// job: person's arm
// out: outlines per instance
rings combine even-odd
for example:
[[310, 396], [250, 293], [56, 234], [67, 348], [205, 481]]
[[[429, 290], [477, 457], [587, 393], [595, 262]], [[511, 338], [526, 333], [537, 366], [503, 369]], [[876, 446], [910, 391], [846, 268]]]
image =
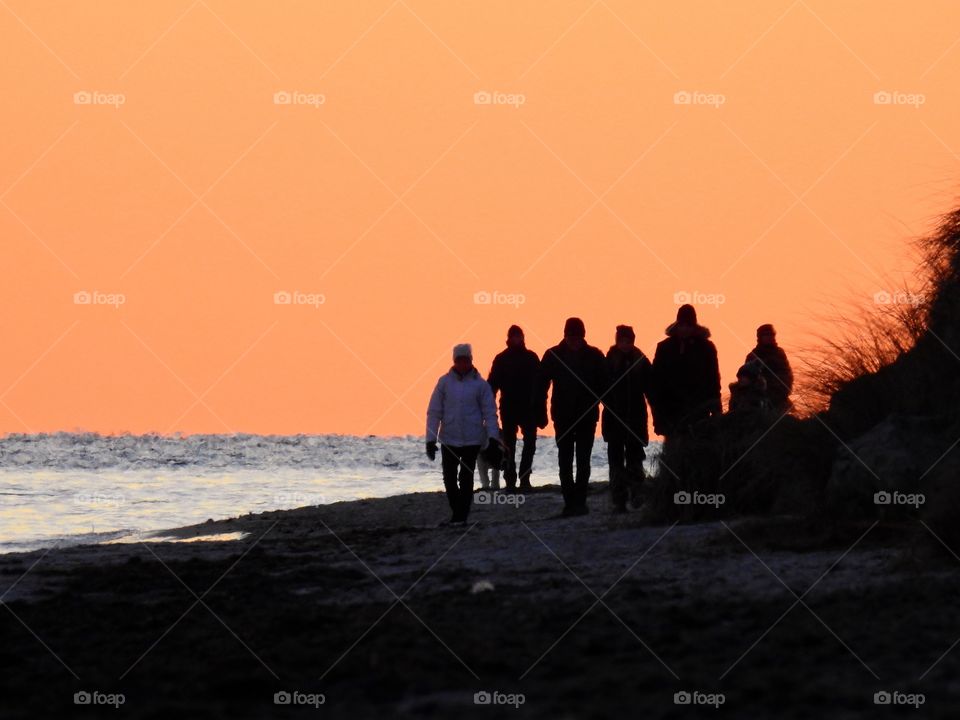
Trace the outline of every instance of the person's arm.
[[429, 402], [427, 411], [426, 438], [426, 442], [437, 442], [443, 414], [443, 410], [445, 395], [445, 378], [441, 377], [438, 381], [433, 391]]
[[709, 372], [709, 395], [711, 403], [711, 414], [722, 415], [721, 390], [721, 382], [718, 359], [718, 355], [716, 347], [711, 341], [708, 341], [709, 355], [708, 354]]
[[492, 389], [495, 397], [497, 392], [502, 390], [502, 372], [499, 357], [495, 357], [492, 364], [487, 380]]
[[787, 397], [792, 393], [794, 378], [791, 366], [787, 357], [785, 351], [781, 350], [781, 354], [783, 365], [783, 370], [782, 379], [785, 386], [784, 390]]
[[499, 440], [500, 433], [499, 428], [495, 401], [493, 392], [489, 383], [483, 382], [481, 385], [479, 401], [481, 414], [488, 438], [495, 441]]
[[535, 384], [535, 401], [537, 410], [538, 422], [538, 427], [542, 429], [546, 428], [547, 422], [547, 397], [549, 388], [555, 377], [555, 360], [550, 350], [548, 348], [539, 364], [538, 372]]

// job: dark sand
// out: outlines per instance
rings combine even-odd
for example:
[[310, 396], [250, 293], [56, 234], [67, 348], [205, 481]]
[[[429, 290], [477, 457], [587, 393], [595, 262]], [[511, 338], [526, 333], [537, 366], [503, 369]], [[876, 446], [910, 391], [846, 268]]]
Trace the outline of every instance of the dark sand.
[[[787, 518], [666, 526], [646, 525], [640, 512], [611, 516], [603, 484], [591, 493], [589, 517], [561, 521], [556, 487], [528, 494], [524, 505], [475, 506], [468, 527], [436, 527], [449, 513], [442, 493], [420, 494], [249, 516], [162, 534], [184, 537], [225, 532], [250, 533], [240, 541], [179, 543], [149, 541], [0, 556], [0, 593], [12, 586], [0, 611], [0, 717], [248, 718], [535, 717], [547, 718], [728, 716], [749, 718], [864, 717], [880, 716], [955, 717], [960, 703], [960, 646], [927, 671], [960, 637], [960, 560], [932, 553], [924, 527], [849, 526], [830, 533]], [[917, 711], [873, 705], [876, 691], [923, 692], [926, 704]], [[725, 694], [721, 709], [675, 705], [674, 693], [683, 690]], [[75, 691], [124, 693], [122, 708], [76, 706]], [[277, 691], [324, 694], [321, 708], [275, 706]], [[473, 704], [475, 692], [523, 693], [521, 708]]]

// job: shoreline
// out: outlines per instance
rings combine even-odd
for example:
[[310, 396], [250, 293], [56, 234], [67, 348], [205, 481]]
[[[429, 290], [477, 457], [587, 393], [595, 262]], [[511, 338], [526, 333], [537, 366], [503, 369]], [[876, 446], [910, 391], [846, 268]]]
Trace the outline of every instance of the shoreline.
[[74, 692], [122, 693], [126, 716], [145, 718], [193, 708], [196, 715], [237, 718], [274, 716], [278, 691], [325, 697], [322, 711], [330, 717], [459, 715], [473, 718], [516, 709], [473, 704], [476, 692], [525, 699], [519, 712], [531, 717], [593, 717], [641, 709], [649, 717], [677, 717], [674, 692], [720, 693], [736, 714], [802, 718], [815, 710], [853, 718], [874, 711], [873, 692], [919, 688], [927, 693], [926, 717], [947, 717], [960, 697], [953, 675], [960, 658], [949, 654], [920, 681], [918, 677], [956, 640], [953, 617], [960, 567], [953, 559], [921, 560], [903, 549], [902, 532], [863, 524], [830, 537], [796, 518], [741, 518], [686, 525], [647, 525], [639, 512], [611, 515], [606, 482], [591, 483], [589, 516], [558, 520], [562, 502], [556, 485], [536, 488], [518, 505], [474, 503], [467, 526], [437, 526], [450, 515], [443, 492], [417, 493], [236, 517], [161, 531], [181, 541], [222, 533], [244, 533], [233, 540], [88, 545], [0, 556], [7, 611], [1, 689], [21, 707], [16, 717], [77, 714]]

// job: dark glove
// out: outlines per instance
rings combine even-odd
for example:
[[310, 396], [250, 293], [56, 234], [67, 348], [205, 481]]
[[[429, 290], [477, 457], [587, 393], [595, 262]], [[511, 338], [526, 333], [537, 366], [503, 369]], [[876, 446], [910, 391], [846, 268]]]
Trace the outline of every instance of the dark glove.
[[426, 453], [430, 461], [434, 461], [436, 456], [437, 448], [437, 442], [432, 440], [426, 442]]
[[504, 450], [500, 440], [495, 438], [491, 438], [481, 454], [488, 464], [493, 467], [500, 467], [504, 457]]
[[545, 408], [543, 408], [538, 415], [537, 427], [542, 430], [546, 428], [547, 424], [547, 413]]

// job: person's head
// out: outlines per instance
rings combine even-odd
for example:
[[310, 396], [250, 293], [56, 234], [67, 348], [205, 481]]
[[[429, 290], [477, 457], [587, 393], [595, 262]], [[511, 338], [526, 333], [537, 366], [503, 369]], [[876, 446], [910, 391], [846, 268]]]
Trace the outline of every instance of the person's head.
[[697, 316], [695, 308], [689, 304], [684, 304], [678, 309], [674, 332], [679, 339], [686, 339], [690, 337], [695, 333], [698, 326]]
[[571, 317], [566, 320], [564, 328], [564, 340], [566, 344], [570, 349], [575, 351], [579, 350], [585, 346], [585, 326], [582, 320], [576, 317]]
[[757, 339], [758, 345], [776, 345], [776, 332], [774, 326], [771, 324], [763, 324], [757, 328]]
[[635, 347], [635, 333], [631, 326], [625, 325], [618, 325], [616, 328], [615, 343], [617, 348], [623, 352], [627, 352]]
[[520, 348], [524, 347], [525, 339], [523, 330], [518, 325], [511, 325], [508, 330], [506, 343], [509, 348]]
[[456, 371], [461, 374], [465, 374], [471, 370], [473, 366], [472, 348], [470, 344], [466, 343], [454, 345], [453, 352], [453, 366]]

